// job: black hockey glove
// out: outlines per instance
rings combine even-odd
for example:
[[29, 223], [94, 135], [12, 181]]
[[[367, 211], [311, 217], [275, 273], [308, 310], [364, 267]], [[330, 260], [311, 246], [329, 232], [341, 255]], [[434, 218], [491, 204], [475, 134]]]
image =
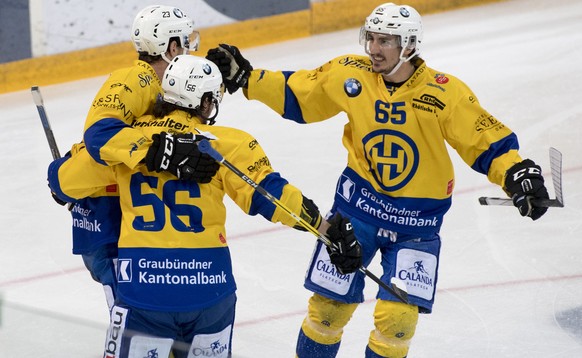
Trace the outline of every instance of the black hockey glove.
[[[322, 218], [318, 209], [318, 208], [313, 201], [303, 196], [302, 208], [301, 210], [300, 217], [307, 222], [316, 229], [320, 226]], [[304, 227], [297, 223], [293, 228], [302, 231], [308, 231]]]
[[219, 69], [223, 77], [223, 81], [227, 90], [231, 94], [235, 93], [241, 87], [247, 88], [248, 79], [253, 68], [248, 60], [243, 57], [237, 47], [225, 44], [219, 44], [219, 47], [211, 49], [208, 52], [206, 58], [207, 59], [215, 63]]
[[329, 222], [330, 226], [327, 230], [326, 235], [331, 240], [331, 245], [326, 247], [331, 260], [341, 274], [348, 274], [356, 271], [362, 266], [362, 256], [361, 247], [353, 232], [352, 224], [349, 219], [342, 217], [338, 212]]
[[504, 189], [512, 199], [515, 206], [518, 208], [521, 215], [530, 217], [533, 220], [537, 220], [547, 211], [547, 207], [539, 207], [535, 206], [535, 199], [549, 199], [548, 192], [544, 184], [544, 179], [542, 175], [540, 166], [536, 165], [532, 160], [527, 159], [514, 165], [507, 170]]
[[152, 136], [153, 142], [146, 155], [145, 162], [148, 170], [158, 172], [167, 171], [174, 175], [180, 179], [191, 180], [201, 183], [209, 183], [219, 168], [219, 164], [211, 157], [207, 154], [200, 152], [196, 143], [204, 137], [195, 136], [191, 133], [177, 134], [171, 134], [163, 132]]

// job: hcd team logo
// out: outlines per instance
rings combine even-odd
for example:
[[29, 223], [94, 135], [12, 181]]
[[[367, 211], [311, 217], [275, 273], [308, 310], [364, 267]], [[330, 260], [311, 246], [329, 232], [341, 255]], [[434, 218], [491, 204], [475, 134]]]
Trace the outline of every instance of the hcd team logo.
[[395, 191], [406, 185], [412, 178], [418, 169], [419, 157], [419, 152], [417, 146], [411, 138], [401, 132], [385, 129], [372, 132], [363, 138], [364, 152], [372, 173], [378, 184], [384, 191]]

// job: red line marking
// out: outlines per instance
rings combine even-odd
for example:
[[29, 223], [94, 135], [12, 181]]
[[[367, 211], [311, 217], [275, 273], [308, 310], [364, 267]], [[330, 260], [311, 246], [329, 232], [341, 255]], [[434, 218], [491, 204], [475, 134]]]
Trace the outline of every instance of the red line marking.
[[[507, 286], [528, 284], [551, 281], [561, 281], [582, 278], [582, 274], [545, 278], [540, 278], [524, 280], [503, 282], [443, 289], [438, 289], [437, 292], [453, 292], [470, 290], [475, 289], [494, 288]], [[78, 267], [76, 268], [65, 269], [55, 272], [42, 274], [0, 282], [0, 288], [3, 288], [15, 285], [33, 282], [85, 271], [86, 267]], [[270, 316], [260, 319], [237, 322], [236, 326], [243, 326], [257, 324], [262, 322], [280, 319], [305, 314], [304, 310], [301, 311], [291, 312]], [[233, 236], [229, 240], [237, 239], [241, 239], [288, 229], [287, 227], [281, 226], [277, 226], [272, 228], [257, 230]], [[460, 189], [455, 190], [454, 195], [461, 195], [475, 192], [491, 186], [490, 185]], [[564, 170], [562, 171], [566, 173], [582, 170], [582, 165]], [[364, 304], [375, 302], [375, 299], [365, 300]]]
[[[506, 287], [511, 286], [524, 285], [545, 282], [551, 282], [571, 280], [582, 279], [582, 274], [573, 275], [553, 277], [537, 278], [522, 280], [493, 283], [479, 285], [455, 287], [449, 288], [437, 289], [437, 293], [444, 294], [448, 292], [455, 292], [482, 289]], [[235, 321], [235, 326], [240, 327], [250, 326], [286, 318], [297, 316], [302, 316], [306, 315], [307, 309], [307, 300], [305, 303], [305, 309], [298, 311], [291, 311], [286, 313], [278, 314], [250, 320], [242, 321], [239, 320]], [[373, 298], [365, 300], [362, 304], [368, 304], [375, 303], [377, 299]]]
[[48, 279], [61, 276], [75, 273], [87, 270], [85, 267], [78, 267], [76, 268], [64, 269], [56, 272], [46, 273], [28, 277], [26, 277], [0, 282], [0, 288], [14, 285], [37, 281], [45, 279]]

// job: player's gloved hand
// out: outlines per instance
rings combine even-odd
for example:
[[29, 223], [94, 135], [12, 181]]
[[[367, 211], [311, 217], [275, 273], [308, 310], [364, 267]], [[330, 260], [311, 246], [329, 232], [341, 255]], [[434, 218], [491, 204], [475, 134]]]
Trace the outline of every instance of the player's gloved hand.
[[535, 164], [532, 160], [527, 159], [514, 165], [507, 170], [504, 188], [513, 201], [514, 205], [518, 208], [521, 215], [530, 217], [533, 220], [537, 220], [547, 211], [547, 207], [541, 207], [535, 206], [535, 199], [549, 199], [548, 192], [544, 184], [544, 179], [542, 175], [540, 166]]
[[327, 230], [326, 235], [331, 242], [331, 245], [326, 247], [331, 260], [341, 274], [348, 274], [356, 271], [362, 266], [362, 256], [361, 247], [354, 234], [351, 222], [348, 218], [344, 218], [337, 212], [329, 222], [330, 226]]
[[[300, 217], [307, 222], [316, 229], [320, 226], [322, 219], [321, 215], [316, 204], [312, 200], [307, 198], [303, 196], [302, 208], [301, 210]], [[297, 223], [293, 228], [302, 231], [308, 231], [304, 227]]]
[[201, 183], [209, 183], [219, 168], [219, 164], [211, 157], [207, 154], [200, 152], [197, 145], [198, 141], [205, 137], [199, 136], [195, 136], [191, 133], [171, 134], [164, 132], [152, 136], [153, 142], [146, 155], [145, 162], [148, 170], [158, 172], [167, 171], [174, 175], [180, 179], [191, 180]]
[[219, 69], [223, 77], [223, 81], [227, 90], [231, 94], [235, 93], [241, 87], [247, 88], [248, 79], [253, 68], [248, 60], [244, 58], [237, 47], [225, 44], [219, 44], [219, 47], [211, 49], [208, 52], [206, 58], [207, 59], [215, 63]]

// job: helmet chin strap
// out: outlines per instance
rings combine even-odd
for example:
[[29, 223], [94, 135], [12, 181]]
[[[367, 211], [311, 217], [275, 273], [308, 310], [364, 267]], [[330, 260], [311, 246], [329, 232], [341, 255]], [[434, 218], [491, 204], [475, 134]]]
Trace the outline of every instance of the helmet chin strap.
[[162, 53], [161, 56], [163, 60], [169, 64], [170, 64], [172, 60], [169, 59], [166, 55], [166, 53]]
[[396, 66], [388, 73], [384, 72], [382, 74], [387, 77], [389, 77], [393, 75], [398, 71], [401, 66], [405, 61], [401, 59], [400, 60]]
[[214, 125], [216, 122], [215, 118], [217, 117], [219, 111], [217, 106], [214, 115], [206, 119], [208, 125]]
[[219, 112], [219, 104], [217, 100], [213, 98], [212, 100], [214, 104], [214, 113], [212, 116], [206, 117], [205, 117], [201, 115], [208, 125], [214, 125], [216, 122], [215, 118], [216, 118]]
[[389, 77], [395, 74], [400, 68], [403, 63], [410, 61], [417, 52], [416, 48], [408, 57], [403, 57], [404, 52], [406, 48], [403, 48], [400, 55], [398, 64], [388, 73], [385, 72], [381, 74], [385, 75], [383, 76]]
[[[165, 52], [161, 54], [162, 59], [169, 64], [171, 63], [172, 59], [169, 59], [166, 54], [171, 51], [170, 50], [168, 47], [168, 50]], [[189, 53], [189, 49], [187, 48], [183, 48], [183, 52], [182, 55], [185, 55]]]

